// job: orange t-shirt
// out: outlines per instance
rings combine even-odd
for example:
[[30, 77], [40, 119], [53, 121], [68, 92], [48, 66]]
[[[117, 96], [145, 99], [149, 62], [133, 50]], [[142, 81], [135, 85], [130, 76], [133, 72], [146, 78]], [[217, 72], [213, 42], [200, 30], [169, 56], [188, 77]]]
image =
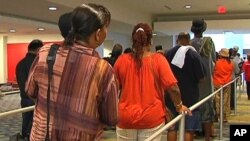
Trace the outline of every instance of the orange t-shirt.
[[118, 127], [128, 129], [142, 129], [151, 128], [156, 126], [164, 122], [165, 118], [165, 111], [160, 94], [158, 94], [156, 83], [157, 78], [154, 78], [154, 72], [155, 72], [160, 82], [161, 88], [165, 90], [173, 85], [177, 83], [177, 81], [174, 76], [167, 61], [163, 55], [159, 54], [153, 54], [142, 59], [142, 67], [138, 70], [136, 63], [133, 58], [131, 54], [125, 54], [120, 56], [116, 62], [114, 67], [121, 89], [121, 93], [118, 110], [119, 118]]
[[213, 79], [214, 85], [218, 86], [227, 84], [229, 82], [232, 80], [232, 75], [234, 72], [234, 66], [233, 62], [229, 62], [228, 60], [224, 59], [220, 59], [217, 61], [216, 62], [213, 75]]

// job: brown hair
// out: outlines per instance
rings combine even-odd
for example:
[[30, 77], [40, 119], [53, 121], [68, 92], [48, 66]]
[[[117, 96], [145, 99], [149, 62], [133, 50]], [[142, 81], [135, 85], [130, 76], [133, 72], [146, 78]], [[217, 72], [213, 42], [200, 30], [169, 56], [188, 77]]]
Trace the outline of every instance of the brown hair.
[[142, 66], [142, 58], [145, 46], [151, 45], [152, 34], [152, 30], [150, 26], [148, 24], [142, 23], [138, 23], [134, 28], [132, 34], [132, 44], [133, 54], [134, 58], [140, 68], [141, 64]]

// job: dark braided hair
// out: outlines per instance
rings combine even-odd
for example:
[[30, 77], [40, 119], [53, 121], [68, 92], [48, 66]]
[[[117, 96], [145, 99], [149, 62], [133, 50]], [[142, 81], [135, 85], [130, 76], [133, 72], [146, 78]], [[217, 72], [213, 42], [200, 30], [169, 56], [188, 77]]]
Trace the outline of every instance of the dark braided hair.
[[132, 45], [133, 53], [132, 53], [135, 60], [139, 68], [140, 67], [142, 66], [142, 58], [144, 51], [144, 47], [150, 45], [151, 45], [152, 34], [152, 30], [148, 24], [142, 23], [138, 23], [134, 28], [132, 34], [132, 40], [133, 44]]

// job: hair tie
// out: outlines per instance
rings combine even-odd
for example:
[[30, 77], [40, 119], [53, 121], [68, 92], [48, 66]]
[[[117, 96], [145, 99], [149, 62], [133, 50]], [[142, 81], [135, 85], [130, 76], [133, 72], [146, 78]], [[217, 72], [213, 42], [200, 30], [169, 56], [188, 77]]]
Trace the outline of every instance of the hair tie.
[[137, 32], [140, 31], [144, 32], [144, 29], [143, 28], [139, 28], [135, 31]]

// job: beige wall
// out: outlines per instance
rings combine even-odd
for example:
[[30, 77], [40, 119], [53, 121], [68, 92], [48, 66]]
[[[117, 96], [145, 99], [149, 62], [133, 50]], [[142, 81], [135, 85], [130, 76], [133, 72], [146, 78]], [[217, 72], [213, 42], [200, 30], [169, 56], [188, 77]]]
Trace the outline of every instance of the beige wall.
[[7, 57], [6, 53], [7, 55], [6, 45], [7, 41], [7, 37], [6, 37], [2, 35], [0, 35], [0, 83], [5, 83], [7, 80]]

